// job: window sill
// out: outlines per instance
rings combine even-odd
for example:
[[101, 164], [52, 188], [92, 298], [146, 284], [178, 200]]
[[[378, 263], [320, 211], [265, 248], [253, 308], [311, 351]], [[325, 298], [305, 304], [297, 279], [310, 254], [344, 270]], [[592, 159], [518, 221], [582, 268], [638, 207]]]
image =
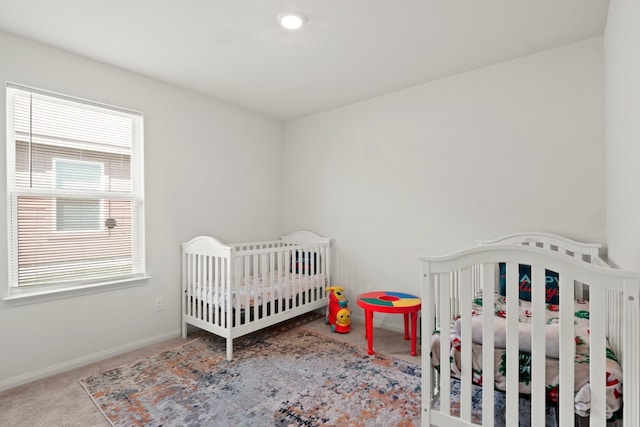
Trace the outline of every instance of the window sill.
[[31, 291], [27, 290], [19, 290], [13, 294], [3, 298], [4, 302], [14, 305], [21, 305], [68, 298], [83, 295], [92, 294], [143, 285], [146, 284], [151, 277], [146, 275], [106, 282], [95, 283], [77, 286], [60, 287], [53, 289], [39, 289]]

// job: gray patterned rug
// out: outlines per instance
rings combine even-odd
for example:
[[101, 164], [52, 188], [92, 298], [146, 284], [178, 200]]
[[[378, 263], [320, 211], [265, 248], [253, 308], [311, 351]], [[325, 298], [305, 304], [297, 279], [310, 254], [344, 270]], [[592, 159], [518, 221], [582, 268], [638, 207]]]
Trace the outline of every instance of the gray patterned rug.
[[420, 368], [406, 362], [378, 354], [371, 356], [364, 350], [300, 328], [295, 328], [284, 332], [266, 331], [235, 340], [234, 361], [225, 361], [225, 341], [219, 337], [209, 336], [197, 339], [181, 347], [161, 353], [141, 361], [80, 380], [83, 386], [111, 424], [115, 426], [176, 426], [225, 425], [256, 426], [325, 425], [420, 426]]
[[[504, 392], [498, 391], [494, 391], [494, 427], [506, 427], [506, 396]], [[472, 406], [471, 423], [482, 425], [482, 387], [472, 384]], [[526, 427], [534, 425], [532, 421], [531, 404], [530, 400], [521, 397], [519, 400], [519, 426]], [[451, 378], [451, 407], [450, 412], [452, 416], [460, 417], [460, 381], [455, 378]], [[554, 407], [547, 407], [545, 415], [544, 427], [556, 427], [556, 412]], [[439, 410], [439, 400], [434, 406]]]

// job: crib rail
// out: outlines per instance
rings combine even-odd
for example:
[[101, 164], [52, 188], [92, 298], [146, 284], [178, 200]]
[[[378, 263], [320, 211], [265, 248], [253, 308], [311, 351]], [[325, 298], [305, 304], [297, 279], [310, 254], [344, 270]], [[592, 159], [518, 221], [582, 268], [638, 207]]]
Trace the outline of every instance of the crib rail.
[[480, 240], [476, 242], [478, 246], [516, 244], [520, 245], [537, 247], [579, 258], [592, 264], [600, 265], [604, 267], [607, 264], [601, 259], [599, 255], [602, 245], [597, 243], [591, 243], [579, 242], [565, 237], [543, 232], [520, 232], [505, 235], [491, 240]]
[[[591, 264], [592, 260], [535, 245], [491, 244], [446, 257], [420, 257], [423, 273], [422, 294], [423, 306], [422, 331], [440, 331], [440, 370], [433, 369], [429, 357], [423, 357], [423, 425], [470, 425], [472, 418], [472, 391], [474, 376], [477, 384], [479, 373], [472, 368], [474, 330], [471, 322], [472, 299], [482, 292], [484, 310], [493, 311], [497, 277], [496, 265], [501, 262], [506, 263], [506, 357], [503, 361], [495, 359], [494, 316], [481, 316], [482, 362], [481, 368], [483, 426], [494, 426], [494, 374], [497, 364], [503, 363], [506, 380], [506, 425], [519, 425], [519, 354], [521, 342], [518, 314], [518, 265], [525, 264], [532, 265], [531, 318], [531, 400], [532, 414], [545, 414], [546, 386], [545, 289], [545, 268], [559, 273], [559, 411], [560, 427], [574, 425], [575, 344], [574, 322], [574, 302], [577, 281], [587, 290], [591, 303], [589, 381], [591, 388], [591, 426], [606, 424], [606, 359], [607, 337], [616, 344], [615, 351], [623, 368], [624, 402], [623, 422], [625, 426], [639, 425], [639, 401], [640, 350], [638, 344], [639, 319], [640, 275]], [[460, 403], [459, 418], [451, 415], [451, 373], [448, 367], [450, 344], [448, 337], [451, 319], [460, 317]], [[432, 354], [430, 339], [422, 339], [422, 355]], [[434, 409], [435, 402], [439, 402], [439, 409]]]

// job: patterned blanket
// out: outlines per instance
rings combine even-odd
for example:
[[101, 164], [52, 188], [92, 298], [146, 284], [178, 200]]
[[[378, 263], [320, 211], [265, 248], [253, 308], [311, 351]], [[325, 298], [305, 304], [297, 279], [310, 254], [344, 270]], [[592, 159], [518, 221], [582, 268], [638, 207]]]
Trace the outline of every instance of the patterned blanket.
[[[577, 299], [574, 303], [575, 329], [575, 412], [581, 416], [588, 416], [590, 409], [589, 365], [589, 301]], [[559, 305], [546, 304], [547, 341], [547, 356], [545, 369], [548, 401], [558, 402], [559, 365], [558, 354], [558, 343]], [[531, 394], [531, 356], [530, 323], [532, 315], [531, 302], [519, 299], [520, 354], [519, 385], [520, 393]], [[505, 341], [506, 298], [496, 294], [494, 311], [496, 328], [495, 345], [495, 387], [499, 390], [506, 390], [506, 351], [499, 344]], [[606, 351], [607, 417], [612, 418], [621, 407], [622, 399], [622, 370], [612, 350], [607, 346]], [[482, 385], [482, 332], [480, 327], [483, 315], [482, 296], [473, 299], [472, 324], [472, 353], [473, 383]], [[459, 319], [454, 319], [450, 325], [450, 368], [453, 376], [459, 379], [461, 359], [460, 355], [461, 341]], [[432, 337], [431, 350], [432, 364], [440, 370], [440, 331], [436, 331]]]

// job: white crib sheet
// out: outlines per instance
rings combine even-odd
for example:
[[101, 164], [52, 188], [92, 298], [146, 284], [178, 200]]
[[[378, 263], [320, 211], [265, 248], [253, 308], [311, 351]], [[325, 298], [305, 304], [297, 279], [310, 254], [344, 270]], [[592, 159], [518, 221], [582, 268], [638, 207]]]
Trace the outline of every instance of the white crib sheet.
[[[327, 278], [325, 274], [306, 275], [291, 273], [282, 274], [276, 271], [265, 275], [242, 277], [237, 285], [232, 278], [232, 306], [237, 309], [247, 309], [247, 293], [249, 307], [261, 305], [265, 302], [269, 302], [273, 300], [288, 300], [303, 292], [315, 289], [325, 289], [327, 282]], [[225, 285], [216, 290], [212, 282], [205, 282], [204, 286], [196, 283], [195, 289], [189, 288], [185, 291], [189, 297], [194, 296], [198, 299], [205, 300], [207, 304], [214, 305], [228, 311], [227, 302], [227, 290]]]

